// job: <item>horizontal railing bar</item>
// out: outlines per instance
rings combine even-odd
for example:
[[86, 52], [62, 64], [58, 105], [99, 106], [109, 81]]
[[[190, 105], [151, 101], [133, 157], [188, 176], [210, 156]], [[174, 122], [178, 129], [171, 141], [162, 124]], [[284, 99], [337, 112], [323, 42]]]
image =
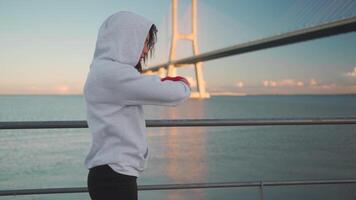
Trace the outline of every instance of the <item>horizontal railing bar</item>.
[[198, 55], [185, 58], [178, 60], [171, 61], [167, 63], [156, 65], [143, 70], [143, 72], [149, 71], [157, 71], [161, 68], [167, 68], [171, 64], [177, 65], [177, 67], [184, 64], [193, 64], [199, 62], [211, 60], [225, 57], [235, 55], [276, 47], [291, 44], [297, 43], [330, 36], [351, 32], [356, 31], [356, 16], [348, 18], [339, 20], [315, 26], [313, 27], [305, 28], [290, 32], [253, 41], [235, 45], [228, 47], [204, 53]]
[[[171, 184], [143, 185], [138, 186], [138, 190], [142, 191], [149, 190], [165, 190], [188, 189], [218, 188], [244, 187], [258, 187], [262, 184], [264, 187], [269, 186], [271, 187], [276, 186], [294, 186], [317, 185], [340, 184], [356, 184], [356, 179], [346, 179], [342, 180], [313, 180], [291, 181], [258, 181], [236, 182], [228, 182], [206, 183], [193, 183]], [[81, 193], [88, 192], [87, 187], [74, 187], [70, 188], [53, 188], [31, 189], [5, 190], [0, 190], [0, 196], [24, 195], [45, 194], [75, 193]]]
[[[346, 117], [342, 118], [299, 118], [282, 119], [278, 118], [270, 119], [188, 119], [166, 120], [146, 120], [146, 127], [181, 127], [204, 126], [265, 126], [296, 125], [337, 125], [356, 124], [356, 118], [350, 117], [351, 118]], [[45, 129], [72, 128], [88, 128], [87, 121], [14, 121], [11, 122], [0, 122], [0, 129]]]

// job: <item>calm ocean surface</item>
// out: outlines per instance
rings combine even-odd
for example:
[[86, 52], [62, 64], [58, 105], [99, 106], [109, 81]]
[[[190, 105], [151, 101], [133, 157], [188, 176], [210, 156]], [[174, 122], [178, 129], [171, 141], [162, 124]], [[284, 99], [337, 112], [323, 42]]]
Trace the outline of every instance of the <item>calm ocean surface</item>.
[[[138, 180], [138, 184], [152, 184], [206, 182], [279, 180], [330, 179], [356, 179], [356, 125], [336, 125], [316, 126], [275, 126], [253, 127], [208, 127], [148, 128], [147, 131], [151, 154], [147, 169]], [[89, 129], [37, 129], [32, 130], [0, 130], [0, 190], [11, 189], [64, 187], [81, 187], [86, 186], [87, 171], [83, 163], [90, 146], [90, 137]], [[192, 99], [177, 107], [159, 106], [144, 106], [146, 119], [248, 118], [334, 117], [356, 117], [356, 95], [346, 95], [324, 96], [215, 96], [206, 100]], [[83, 96], [0, 96], [0, 121], [85, 120], [85, 106]], [[350, 185], [295, 186], [265, 187], [265, 199], [280, 200], [284, 199], [293, 200], [307, 199], [320, 200], [356, 200], [356, 184]], [[192, 200], [197, 199], [212, 200], [216, 199], [223, 200], [237, 199], [250, 200], [259, 198], [259, 190], [255, 188], [233, 188], [229, 189], [206, 189], [159, 191], [139, 191], [139, 199], [144, 200]], [[89, 199], [88, 194], [67, 194], [0, 197], [5, 200], [16, 199], [66, 200], [71, 199]]]

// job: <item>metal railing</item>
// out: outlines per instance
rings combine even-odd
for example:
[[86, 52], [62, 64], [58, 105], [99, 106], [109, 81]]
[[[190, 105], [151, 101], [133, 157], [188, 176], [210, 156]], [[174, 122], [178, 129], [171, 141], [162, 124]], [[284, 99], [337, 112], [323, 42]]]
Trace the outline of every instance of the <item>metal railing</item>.
[[[356, 125], [356, 118], [345, 118], [314, 118], [272, 119], [195, 119], [173, 120], [146, 120], [146, 127], [168, 127], [199, 126], [251, 126], [302, 125]], [[309, 185], [342, 184], [356, 184], [356, 179], [344, 179], [342, 180], [304, 180], [282, 181], [259, 181], [237, 182], [200, 183], [165, 184], [151, 185], [142, 185], [138, 186], [138, 190], [165, 190], [188, 189], [219, 188], [246, 187], [258, 187], [260, 192], [260, 199], [264, 199], [264, 187], [282, 186]], [[24, 122], [20, 122], [0, 122], [0, 130], [11, 129], [47, 129], [70, 128], [88, 128], [86, 121], [30, 121]], [[31, 189], [5, 190], [0, 190], [0, 196], [48, 194], [73, 193], [81, 193], [88, 192], [87, 187], [72, 187], [70, 188], [53, 188]]]
[[[268, 126], [277, 125], [281, 126], [286, 125], [337, 125], [356, 124], [356, 117], [328, 118], [322, 118], [281, 118], [259, 119], [188, 119], [166, 120], [146, 120], [146, 127], [183, 127], [206, 126]], [[31, 121], [9, 122], [0, 122], [0, 130], [3, 129], [48, 129], [57, 128], [55, 129], [64, 128], [88, 128], [87, 122], [82, 120], [77, 121]]]
[[[306, 180], [284, 181], [258, 181], [236, 182], [231, 182], [209, 183], [194, 183], [172, 184], [144, 185], [137, 186], [139, 191], [160, 190], [166, 190], [189, 189], [217, 188], [249, 187], [258, 187], [260, 190], [260, 198], [263, 199], [264, 195], [263, 196], [264, 187], [285, 186], [295, 186], [318, 185], [341, 184], [356, 184], [356, 179], [345, 179], [343, 180]], [[45, 194], [54, 194], [77, 193], [84, 193], [89, 191], [86, 187], [72, 187], [70, 188], [55, 188], [33, 189], [9, 190], [0, 190], [0, 196], [24, 195]]]

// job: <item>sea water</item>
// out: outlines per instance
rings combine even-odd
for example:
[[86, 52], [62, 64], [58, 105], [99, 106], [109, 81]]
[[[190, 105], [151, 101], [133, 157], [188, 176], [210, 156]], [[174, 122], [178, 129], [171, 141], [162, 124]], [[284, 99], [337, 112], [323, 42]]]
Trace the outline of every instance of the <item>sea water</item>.
[[[151, 154], [147, 169], [138, 179], [138, 185], [210, 182], [271, 181], [339, 179], [356, 179], [356, 125], [319, 125], [297, 126], [290, 126], [196, 127], [177, 127], [147, 128], [148, 139]], [[43, 188], [86, 187], [87, 171], [84, 165], [84, 159], [89, 150], [91, 137], [89, 129], [42, 129], [20, 130], [0, 130], [0, 190]], [[356, 117], [356, 95], [299, 95], [297, 96], [213, 96], [206, 100], [191, 99], [178, 106], [144, 106], [146, 120], [159, 119], [250, 119], [330, 117]], [[59, 96], [55, 95], [39, 95], [27, 96], [15, 95], [13, 96], [0, 96], [0, 121], [44, 121], [85, 120], [85, 103], [82, 95]], [[347, 200], [356, 199], [356, 184], [339, 185], [293, 186], [264, 187], [264, 199], [280, 200], [284, 199], [293, 200], [306, 199], [321, 200], [338, 199]], [[193, 189], [182, 190], [139, 191], [139, 200], [157, 200], [161, 199], [180, 200], [197, 199], [210, 200], [217, 199], [222, 200], [239, 199], [246, 200], [259, 199], [260, 192], [257, 187], [237, 188]], [[87, 193], [69, 194], [32, 195], [0, 197], [5, 200], [16, 199], [22, 200], [35, 199], [47, 200], [90, 199]]]

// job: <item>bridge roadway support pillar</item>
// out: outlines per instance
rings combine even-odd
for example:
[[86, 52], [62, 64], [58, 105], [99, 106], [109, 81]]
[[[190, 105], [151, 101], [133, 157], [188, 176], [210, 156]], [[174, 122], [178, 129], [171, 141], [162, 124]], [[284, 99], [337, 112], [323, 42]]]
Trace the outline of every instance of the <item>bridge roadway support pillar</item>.
[[[192, 0], [192, 7], [191, 11], [192, 23], [191, 22], [192, 28], [192, 32], [188, 34], [183, 34], [179, 33], [178, 28], [177, 18], [178, 12], [178, 0], [172, 0], [172, 36], [170, 52], [169, 57], [169, 61], [173, 61], [176, 57], [176, 49], [178, 40], [188, 40], [192, 42], [193, 52], [194, 56], [199, 54], [199, 50], [197, 38], [197, 0]], [[193, 64], [195, 69], [195, 75], [197, 90], [196, 92], [192, 92], [190, 98], [208, 98], [211, 96], [206, 91], [206, 85], [204, 80], [202, 66], [202, 61], [197, 63]], [[176, 67], [173, 63], [168, 66], [167, 75], [170, 76], [176, 76], [177, 72], [176, 71]]]

